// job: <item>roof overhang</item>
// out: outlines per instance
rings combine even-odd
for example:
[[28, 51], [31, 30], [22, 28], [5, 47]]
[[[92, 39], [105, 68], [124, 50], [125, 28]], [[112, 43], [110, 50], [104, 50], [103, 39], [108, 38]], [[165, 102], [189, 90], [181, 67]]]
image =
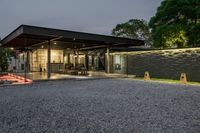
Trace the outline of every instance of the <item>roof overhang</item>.
[[40, 27], [26, 25], [22, 25], [12, 32], [6, 37], [1, 41], [1, 47], [10, 47], [18, 49], [26, 47], [32, 47], [40, 45], [41, 45], [48, 42], [46, 41], [52, 41], [57, 42], [61, 46], [67, 48], [74, 48], [75, 45], [77, 47], [75, 48], [79, 48], [88, 49], [97, 47], [99, 48], [117, 46], [124, 46], [128, 47], [133, 46], [140, 46], [144, 45], [144, 41], [143, 40], [131, 39], [102, 35], [87, 33], [64, 30]]

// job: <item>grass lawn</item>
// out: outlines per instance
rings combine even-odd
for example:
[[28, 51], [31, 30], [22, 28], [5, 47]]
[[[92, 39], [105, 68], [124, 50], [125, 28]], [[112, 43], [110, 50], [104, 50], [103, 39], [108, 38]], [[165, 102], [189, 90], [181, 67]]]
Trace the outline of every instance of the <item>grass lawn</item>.
[[[169, 79], [155, 78], [151, 78], [150, 82], [151, 81], [159, 82], [166, 83], [170, 83], [181, 84], [180, 81], [180, 80]], [[200, 86], [200, 82], [192, 82], [188, 81], [187, 85], [195, 85]], [[140, 77], [135, 77], [134, 79], [140, 80], [144, 80], [144, 78]]]

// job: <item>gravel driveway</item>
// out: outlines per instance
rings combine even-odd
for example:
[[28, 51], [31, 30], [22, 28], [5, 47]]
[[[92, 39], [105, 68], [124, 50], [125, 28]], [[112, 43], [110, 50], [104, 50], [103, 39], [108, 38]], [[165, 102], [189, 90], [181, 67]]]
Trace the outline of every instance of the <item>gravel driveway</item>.
[[100, 80], [68, 81], [56, 81], [46, 82], [25, 86], [20, 86], [0, 87], [0, 133], [29, 133], [34, 132], [63, 133], [63, 132], [70, 133], [76, 132], [83, 133], [130, 133], [163, 133], [200, 133], [200, 87], [196, 86], [188, 86], [171, 84], [153, 83], [134, 80], [122, 79], [102, 79]]

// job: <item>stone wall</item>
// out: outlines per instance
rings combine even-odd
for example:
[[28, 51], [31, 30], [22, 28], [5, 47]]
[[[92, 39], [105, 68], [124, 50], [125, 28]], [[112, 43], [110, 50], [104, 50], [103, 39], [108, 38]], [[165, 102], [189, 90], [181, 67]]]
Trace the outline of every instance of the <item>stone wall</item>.
[[189, 49], [185, 49], [163, 50], [154, 50], [148, 51], [130, 52], [112, 53], [111, 58], [112, 61], [111, 66], [111, 72], [116, 73], [126, 73], [130, 74], [135, 75], [138, 77], [143, 77], [145, 71], [149, 71], [151, 77], [156, 78], [178, 79], [180, 78], [180, 74], [182, 73], [186, 73], [189, 81], [196, 81], [200, 82], [200, 48], [187, 48]]

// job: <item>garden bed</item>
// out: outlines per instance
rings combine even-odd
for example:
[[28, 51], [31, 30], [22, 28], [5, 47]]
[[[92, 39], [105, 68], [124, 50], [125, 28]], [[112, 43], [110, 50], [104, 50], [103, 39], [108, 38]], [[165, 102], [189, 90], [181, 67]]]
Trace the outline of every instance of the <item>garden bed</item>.
[[28, 84], [32, 83], [32, 80], [28, 79], [26, 79], [23, 77], [8, 73], [1, 73], [0, 76], [0, 85], [5, 85], [20, 84]]

